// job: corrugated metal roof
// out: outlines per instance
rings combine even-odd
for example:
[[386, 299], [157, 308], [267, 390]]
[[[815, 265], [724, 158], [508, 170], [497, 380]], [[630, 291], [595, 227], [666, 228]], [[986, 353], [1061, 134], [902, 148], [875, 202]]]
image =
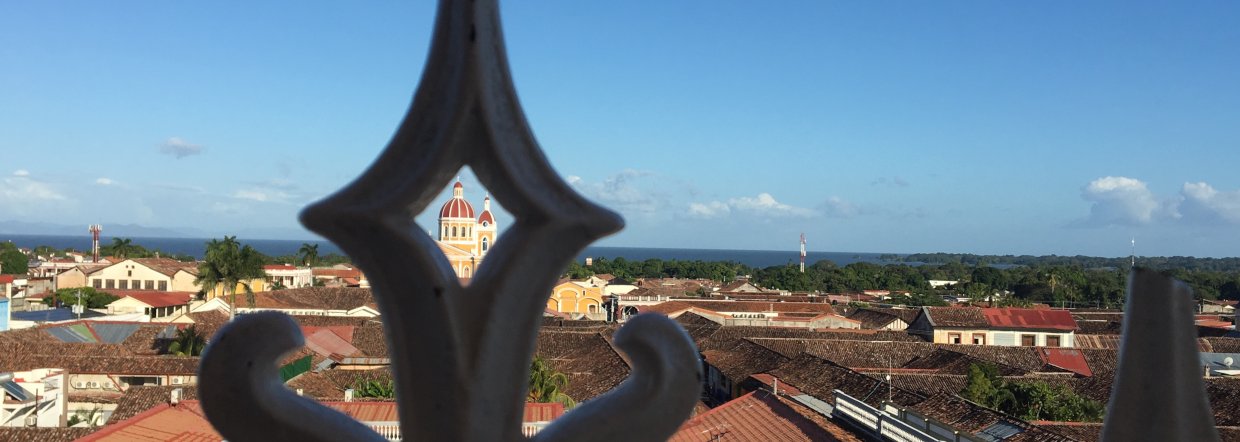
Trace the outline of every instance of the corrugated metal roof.
[[982, 312], [991, 327], [1065, 330], [1077, 330], [1077, 325], [1070, 312], [1065, 310], [1034, 309], [1016, 308], [982, 308]]
[[[77, 318], [77, 315], [72, 312], [70, 308], [59, 308], [55, 309], [49, 309], [37, 311], [15, 312], [11, 312], [11, 319], [16, 320], [42, 322], [50, 322], [71, 320]], [[82, 318], [89, 318], [105, 316], [105, 314], [88, 309], [82, 314]]]
[[999, 421], [987, 427], [976, 434], [981, 439], [992, 442], [998, 442], [1007, 439], [1023, 432], [1024, 429], [1008, 421]]
[[1086, 377], [1092, 376], [1093, 374], [1082, 352], [1079, 350], [1068, 348], [1039, 348], [1039, 354], [1045, 363]]
[[100, 341], [104, 343], [115, 344], [121, 343], [141, 327], [139, 324], [119, 324], [102, 323], [98, 324], [94, 324], [93, 328]]
[[46, 328], [46, 330], [49, 334], [63, 342], [72, 343], [96, 343], [98, 342], [88, 328], [81, 324], [75, 324], [68, 326]]

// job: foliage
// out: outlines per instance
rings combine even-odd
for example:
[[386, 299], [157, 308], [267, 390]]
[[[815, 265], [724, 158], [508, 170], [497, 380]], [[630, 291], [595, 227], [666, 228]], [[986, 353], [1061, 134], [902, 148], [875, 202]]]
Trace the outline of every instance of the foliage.
[[303, 266], [312, 266], [316, 264], [318, 259], [318, 244], [303, 243], [297, 253]]
[[941, 297], [923, 293], [913, 293], [906, 295], [900, 294], [894, 295], [887, 301], [888, 303], [912, 306], [948, 306], [949, 304]]
[[395, 394], [394, 381], [390, 380], [385, 381], [375, 380], [367, 380], [360, 377], [357, 377], [351, 387], [354, 391], [354, 396], [357, 397], [391, 399], [395, 399]]
[[555, 370], [541, 357], [536, 356], [532, 361], [530, 369], [529, 390], [527, 397], [527, 402], [541, 403], [558, 402], [569, 408], [575, 405], [575, 401], [562, 391], [568, 387], [568, 379], [566, 375]]
[[168, 349], [169, 353], [179, 356], [200, 356], [206, 346], [206, 337], [193, 324], [188, 327], [178, 330], [171, 343]]
[[241, 245], [234, 236], [226, 236], [222, 241], [214, 239], [207, 243], [203, 261], [199, 266], [199, 274], [194, 281], [203, 288], [204, 292], [210, 292], [222, 284], [224, 293], [230, 296], [230, 304], [236, 306], [234, 289], [240, 284], [246, 292], [247, 303], [253, 308], [255, 301], [253, 291], [248, 281], [266, 276], [263, 270], [264, 257], [248, 245]]
[[1078, 395], [1073, 391], [1062, 385], [1051, 385], [1043, 381], [1019, 382], [1007, 382], [998, 375], [997, 368], [990, 364], [970, 364], [966, 387], [959, 393], [962, 397], [977, 403], [1026, 420], [1039, 420], [1085, 422], [1101, 422], [1105, 409], [1103, 404]]
[[66, 421], [66, 426], [71, 427], [84, 422], [86, 423], [88, 427], [95, 427], [100, 421], [103, 414], [103, 410], [97, 406], [88, 410], [76, 410]]
[[78, 304], [78, 295], [81, 294], [81, 302], [86, 308], [95, 309], [104, 308], [110, 303], [119, 299], [119, 297], [103, 291], [89, 287], [82, 287], [80, 288], [65, 288], [57, 290], [55, 297], [46, 297], [42, 300], [46, 305], [55, 307], [52, 302], [55, 302], [61, 306]]
[[0, 242], [0, 273], [7, 274], [26, 274], [28, 270], [29, 259], [25, 254], [18, 250], [17, 246], [10, 241]]

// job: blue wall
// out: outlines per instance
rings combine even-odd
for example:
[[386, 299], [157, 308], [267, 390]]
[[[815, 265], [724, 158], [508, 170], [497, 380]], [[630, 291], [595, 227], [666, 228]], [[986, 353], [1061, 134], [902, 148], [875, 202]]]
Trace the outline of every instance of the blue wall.
[[8, 330], [9, 326], [9, 313], [10, 303], [8, 298], [0, 298], [0, 331], [4, 331]]

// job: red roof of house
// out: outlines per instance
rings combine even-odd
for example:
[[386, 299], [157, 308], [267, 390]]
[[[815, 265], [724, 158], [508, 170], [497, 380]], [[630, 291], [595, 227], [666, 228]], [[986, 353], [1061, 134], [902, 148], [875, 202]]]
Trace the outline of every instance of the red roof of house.
[[361, 274], [361, 271], [356, 269], [345, 269], [323, 268], [312, 268], [312, 274], [317, 277], [352, 278], [360, 278]]
[[13, 283], [15, 279], [13, 275], [0, 275], [0, 283], [7, 284]]
[[1080, 350], [1068, 348], [1039, 348], [1038, 354], [1046, 364], [1078, 374], [1087, 377], [1093, 376], [1093, 374], [1083, 354]]
[[1017, 308], [981, 308], [982, 312], [990, 326], [1002, 328], [1019, 328], [1057, 330], [1071, 331], [1078, 329], [1077, 325], [1070, 312], [1066, 310], [1033, 309]]
[[551, 421], [564, 414], [564, 408], [563, 404], [557, 403], [526, 403], [525, 406], [523, 422], [544, 422]]
[[190, 292], [172, 292], [150, 291], [116, 290], [107, 290], [107, 292], [122, 298], [128, 297], [133, 298], [152, 307], [164, 307], [184, 305], [188, 304], [194, 294]]
[[295, 266], [286, 264], [274, 264], [270, 265], [264, 265], [263, 268], [265, 270], [294, 270], [298, 269]]
[[[763, 389], [740, 397], [690, 419], [669, 440], [679, 442], [724, 440], [737, 441], [817, 441], [860, 440], [845, 434], [833, 434], [833, 430], [844, 432], [824, 419], [819, 424], [791, 406]], [[824, 428], [823, 424], [834, 428]]]

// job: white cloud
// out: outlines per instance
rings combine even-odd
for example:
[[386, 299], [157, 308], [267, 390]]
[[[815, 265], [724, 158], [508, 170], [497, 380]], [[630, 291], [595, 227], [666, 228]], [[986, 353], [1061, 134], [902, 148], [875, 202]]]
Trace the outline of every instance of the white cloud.
[[1083, 223], [1090, 225], [1142, 225], [1168, 218], [1179, 218], [1174, 201], [1166, 200], [1161, 201], [1148, 188], [1145, 182], [1133, 178], [1108, 176], [1094, 180], [1082, 188], [1082, 198], [1092, 203], [1089, 216]]
[[102, 177], [95, 180], [95, 184], [106, 186], [115, 184], [115, 181], [111, 179], [104, 177]]
[[700, 203], [694, 202], [689, 204], [689, 215], [702, 218], [712, 218], [724, 216], [730, 213], [730, 209], [728, 205], [722, 202], [716, 201], [712, 201], [707, 203]]
[[30, 174], [28, 170], [22, 169], [18, 169], [13, 172], [13, 176], [18, 177], [29, 177]]
[[190, 143], [177, 137], [172, 137], [163, 142], [158, 149], [162, 153], [172, 155], [178, 159], [193, 155], [199, 154], [203, 152], [204, 146], [196, 144]]
[[579, 176], [571, 175], [566, 177], [566, 181], [588, 197], [597, 201], [603, 205], [625, 214], [652, 214], [660, 211], [669, 206], [667, 193], [646, 179], [652, 177], [654, 173], [630, 169], [626, 169], [605, 179], [601, 182], [589, 182]]
[[752, 215], [764, 218], [783, 218], [790, 217], [805, 218], [812, 217], [819, 214], [814, 210], [790, 205], [777, 201], [771, 194], [763, 192], [754, 197], [743, 197], [731, 198], [726, 201], [712, 201], [704, 203], [693, 202], [689, 204], [689, 215], [701, 218], [713, 218], [725, 216], [734, 213]]
[[273, 196], [266, 192], [252, 189], [241, 189], [234, 192], [232, 196], [239, 199], [244, 199], [262, 202], [266, 202], [272, 200]]
[[1185, 183], [1180, 192], [1183, 199], [1181, 207], [1185, 214], [1191, 217], [1207, 219], [1212, 218], [1230, 223], [1240, 223], [1240, 190], [1230, 191], [1219, 191], [1209, 184], [1204, 182]]
[[747, 211], [770, 217], [810, 217], [816, 214], [810, 209], [793, 206], [778, 202], [770, 193], [759, 193], [756, 197], [745, 197], [733, 198], [728, 200], [728, 205], [735, 210], [740, 211]]

